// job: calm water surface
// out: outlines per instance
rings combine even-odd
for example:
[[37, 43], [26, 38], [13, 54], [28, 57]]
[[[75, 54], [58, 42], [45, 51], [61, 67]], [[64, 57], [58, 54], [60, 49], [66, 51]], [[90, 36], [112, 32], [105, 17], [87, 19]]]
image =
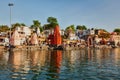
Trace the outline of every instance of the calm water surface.
[[38, 50], [34, 51], [20, 51], [6, 52], [0, 51], [0, 80], [120, 80], [120, 48], [115, 48], [117, 49], [86, 49], [67, 51], [42, 51]]

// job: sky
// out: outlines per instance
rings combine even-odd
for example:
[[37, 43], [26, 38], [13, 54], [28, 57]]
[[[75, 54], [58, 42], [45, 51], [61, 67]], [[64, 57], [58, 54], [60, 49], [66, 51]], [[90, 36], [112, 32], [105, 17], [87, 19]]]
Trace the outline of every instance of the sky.
[[12, 24], [17, 22], [20, 23], [24, 23], [28, 26], [32, 25], [33, 24], [33, 20], [39, 20], [41, 23], [41, 25], [47, 24], [47, 18], [49, 17], [53, 17], [57, 18], [59, 24], [61, 29], [65, 29], [67, 27], [71, 25], [75, 25], [75, 27], [78, 25], [84, 25], [88, 28], [106, 29], [107, 31], [111, 32], [116, 28], [120, 28], [120, 0], [0, 0], [0, 25], [10, 25], [10, 8], [8, 5], [9, 3], [13, 3], [15, 5], [11, 7], [11, 22]]

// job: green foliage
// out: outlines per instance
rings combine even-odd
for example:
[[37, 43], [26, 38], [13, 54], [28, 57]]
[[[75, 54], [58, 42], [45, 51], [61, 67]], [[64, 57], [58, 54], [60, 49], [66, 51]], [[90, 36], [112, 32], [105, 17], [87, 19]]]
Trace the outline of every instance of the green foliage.
[[13, 30], [17, 27], [25, 26], [25, 24], [23, 23], [15, 23], [14, 25], [13, 23], [11, 29]]
[[35, 27], [40, 27], [41, 23], [37, 20], [33, 20], [33, 23]]
[[68, 38], [69, 37], [69, 33], [74, 33], [75, 31], [75, 26], [73, 25], [69, 25], [71, 26], [66, 27], [65, 31], [64, 38]]
[[77, 25], [76, 29], [83, 30], [87, 30], [87, 27], [84, 25], [80, 26], [82, 25]]
[[20, 28], [21, 24], [20, 23], [16, 23], [12, 25], [15, 26], [19, 26]]
[[66, 27], [64, 35], [64, 38], [68, 39], [67, 38], [69, 37], [69, 33], [73, 31], [71, 27], [69, 26], [67, 27]]
[[21, 23], [21, 26], [27, 26], [23, 23]]
[[14, 23], [16, 24], [12, 24], [11, 28], [13, 31], [16, 27], [20, 27], [22, 25], [19, 23]]
[[44, 30], [52, 28], [51, 25], [52, 24], [44, 24], [43, 27]]
[[57, 19], [53, 17], [48, 17], [47, 22], [51, 24], [51, 23], [56, 24], [58, 24]]
[[75, 30], [75, 26], [73, 25], [68, 26], [65, 30], [66, 31], [70, 31], [74, 32]]
[[40, 27], [40, 32], [43, 32], [43, 27]]
[[114, 32], [117, 32], [115, 33], [120, 34], [120, 28], [116, 28], [115, 30], [114, 28]]
[[36, 29], [37, 27], [41, 27], [41, 23], [37, 20], [33, 20], [33, 25], [31, 25], [32, 30], [33, 29]]
[[0, 32], [4, 32], [9, 31], [9, 27], [6, 25], [0, 25]]
[[47, 22], [50, 24], [46, 25], [51, 28], [54, 28], [57, 24], [58, 26], [58, 22], [56, 18], [52, 17], [48, 17]]
[[68, 26], [74, 31], [75, 31], [75, 26], [73, 25]]

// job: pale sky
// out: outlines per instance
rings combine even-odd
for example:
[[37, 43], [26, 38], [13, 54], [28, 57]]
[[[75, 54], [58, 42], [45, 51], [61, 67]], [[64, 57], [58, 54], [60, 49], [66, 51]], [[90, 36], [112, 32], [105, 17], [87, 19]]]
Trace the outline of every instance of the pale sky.
[[32, 21], [34, 20], [38, 20], [42, 23], [40, 24], [43, 25], [47, 23], [47, 18], [49, 17], [53, 17], [57, 18], [59, 24], [61, 29], [64, 29], [69, 26], [74, 24], [75, 26], [80, 25], [84, 25], [88, 27], [86, 28], [100, 28], [105, 29], [110, 32], [114, 30], [116, 28], [120, 28], [120, 0], [0, 0], [0, 25], [7, 24], [5, 25], [10, 25], [10, 8], [8, 5], [8, 3], [12, 3], [15, 5], [13, 6], [12, 7], [12, 23], [16, 23], [16, 22], [20, 23], [24, 23], [28, 26], [32, 25]]

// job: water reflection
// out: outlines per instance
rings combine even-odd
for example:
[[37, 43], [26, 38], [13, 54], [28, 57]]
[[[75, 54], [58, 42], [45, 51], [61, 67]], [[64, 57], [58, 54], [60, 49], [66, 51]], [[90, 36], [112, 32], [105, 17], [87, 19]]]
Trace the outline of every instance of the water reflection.
[[19, 51], [14, 51], [16, 52], [11, 52], [9, 56], [9, 60], [8, 60], [10, 65], [11, 63], [12, 65], [12, 67], [17, 70], [18, 69], [22, 66], [25, 60], [25, 57], [23, 53]]
[[38, 51], [40, 50], [36, 51], [32, 50], [34, 51], [29, 52], [31, 61], [31, 73], [33, 74], [31, 78], [31, 80], [39, 80], [40, 76], [42, 72], [42, 67], [44, 67], [47, 59], [48, 59], [48, 55], [47, 57], [48, 53], [47, 51]]
[[8, 67], [9, 67], [12, 74], [10, 76], [11, 78], [16, 79], [20, 79], [24, 77], [26, 72], [27, 74], [29, 70], [29, 63], [28, 65], [29, 61], [27, 60], [27, 56], [25, 51], [15, 51], [13, 52], [14, 51], [10, 52], [9, 57], [8, 63]]
[[56, 50], [54, 51], [52, 51], [50, 57], [50, 63], [49, 74], [48, 74], [50, 79], [59, 79], [60, 67], [61, 67], [62, 57], [62, 51]]
[[53, 51], [42, 51], [38, 50], [24, 51], [16, 51], [8, 52], [0, 51], [0, 80], [10, 80], [15, 79], [19, 80], [23, 79], [30, 80], [61, 80], [82, 80], [86, 79], [90, 80], [97, 80], [99, 79], [104, 80], [108, 79], [107, 80], [113, 79], [114, 80], [119, 80], [120, 78], [120, 50], [119, 48], [113, 49], [93, 49], [87, 48], [86, 49], [67, 51], [61, 51], [57, 50]]
[[8, 58], [9, 55], [9, 52], [8, 51], [6, 52], [0, 51], [0, 65], [7, 65], [8, 60], [9, 56]]

